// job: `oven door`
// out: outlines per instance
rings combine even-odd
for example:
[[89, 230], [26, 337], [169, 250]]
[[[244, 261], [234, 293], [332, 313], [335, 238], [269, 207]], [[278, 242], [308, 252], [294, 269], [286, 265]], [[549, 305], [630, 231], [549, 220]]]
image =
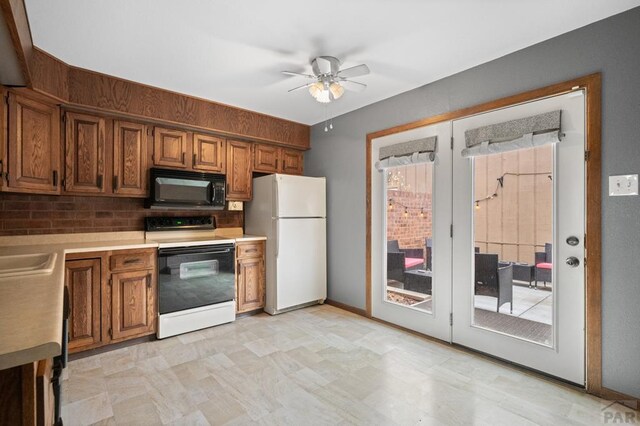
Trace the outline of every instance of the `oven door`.
[[158, 280], [159, 314], [166, 314], [234, 300], [235, 296], [235, 277], [234, 244], [221, 244], [219, 245], [187, 247], [160, 248], [158, 254]]

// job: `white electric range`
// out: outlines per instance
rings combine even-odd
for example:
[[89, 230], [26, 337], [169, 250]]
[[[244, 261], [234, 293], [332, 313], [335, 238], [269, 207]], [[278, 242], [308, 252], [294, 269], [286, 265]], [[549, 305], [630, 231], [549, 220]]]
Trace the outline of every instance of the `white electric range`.
[[209, 215], [205, 217], [149, 217], [145, 219], [146, 240], [158, 242], [157, 276], [158, 280], [158, 318], [157, 337], [160, 339], [204, 328], [235, 321], [235, 239], [216, 237], [214, 220]]

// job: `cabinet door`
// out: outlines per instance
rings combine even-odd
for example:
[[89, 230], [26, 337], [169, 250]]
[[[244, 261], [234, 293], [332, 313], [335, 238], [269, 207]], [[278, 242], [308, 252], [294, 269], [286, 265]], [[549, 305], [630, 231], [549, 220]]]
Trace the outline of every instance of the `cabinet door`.
[[37, 362], [35, 381], [36, 425], [53, 425], [55, 414], [55, 400], [52, 383], [53, 373], [53, 360], [49, 358]]
[[226, 142], [224, 139], [212, 136], [199, 134], [193, 134], [193, 155], [192, 168], [196, 170], [220, 173], [225, 173], [226, 167]]
[[155, 319], [156, 315], [155, 300], [155, 286], [153, 274], [151, 270], [136, 271], [116, 273], [112, 274], [111, 288], [112, 294], [112, 340], [124, 339], [150, 334], [155, 331]]
[[263, 257], [253, 258], [240, 259], [237, 264], [238, 270], [237, 293], [237, 312], [240, 313], [262, 308], [265, 306], [265, 262]]
[[282, 173], [300, 175], [303, 173], [303, 152], [301, 151], [286, 149], [282, 149]]
[[105, 193], [105, 122], [103, 118], [85, 114], [66, 112], [65, 117], [66, 124], [65, 131], [65, 179], [64, 188], [66, 192], [81, 193]]
[[252, 144], [244, 142], [228, 140], [226, 152], [227, 160], [227, 172], [226, 174], [227, 188], [226, 196], [227, 200], [244, 201], [249, 201], [252, 197], [252, 174], [251, 170], [252, 162]]
[[16, 93], [9, 93], [9, 106], [8, 125], [9, 129], [8, 152], [9, 159], [8, 178], [8, 186], [17, 192], [44, 193], [60, 194], [59, 178], [60, 164], [60, 113], [57, 107], [36, 101]]
[[148, 178], [147, 157], [147, 143], [146, 126], [142, 124], [116, 120], [114, 123], [114, 152], [113, 175], [113, 193], [122, 195], [133, 196], [146, 196], [148, 192], [147, 183]]
[[69, 350], [75, 352], [98, 344], [102, 342], [101, 327], [101, 259], [87, 259], [85, 260], [71, 260], [65, 262], [65, 284], [68, 289], [70, 300], [69, 336]]
[[154, 127], [154, 138], [153, 161], [154, 165], [177, 168], [187, 168], [187, 133], [182, 131], [166, 129], [158, 127]]
[[279, 171], [278, 166], [279, 166], [280, 148], [268, 145], [256, 144], [254, 147], [254, 160], [253, 167], [254, 171], [266, 173], [276, 173]]
[[7, 142], [8, 130], [7, 126], [8, 106], [8, 95], [3, 86], [0, 85], [0, 156], [0, 192], [5, 184], [4, 173], [7, 167]]

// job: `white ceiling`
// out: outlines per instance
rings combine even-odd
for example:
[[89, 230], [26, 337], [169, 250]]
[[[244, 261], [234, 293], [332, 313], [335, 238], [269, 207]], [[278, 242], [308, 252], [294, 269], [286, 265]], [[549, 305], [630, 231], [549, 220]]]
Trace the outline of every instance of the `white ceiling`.
[[640, 0], [347, 0], [325, 0], [321, 2], [294, 0], [261, 1], [257, 0], [25, 0], [35, 45], [70, 64], [139, 82], [308, 124], [324, 121], [327, 111], [304, 90], [290, 93], [286, 90], [305, 83], [305, 79], [281, 74], [282, 70], [310, 72], [309, 60], [318, 55], [337, 56], [347, 68], [364, 62], [371, 68], [371, 75], [355, 79], [370, 86], [362, 93], [349, 92], [328, 107], [328, 115], [336, 116], [461, 71], [639, 5]]

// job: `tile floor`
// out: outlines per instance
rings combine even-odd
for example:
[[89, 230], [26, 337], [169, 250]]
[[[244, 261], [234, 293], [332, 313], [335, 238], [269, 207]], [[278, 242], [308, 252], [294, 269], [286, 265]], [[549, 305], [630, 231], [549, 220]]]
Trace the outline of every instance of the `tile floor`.
[[[275, 425], [346, 424], [370, 425], [423, 424], [533, 425], [591, 425], [604, 423], [603, 409], [608, 402], [533, 376], [446, 345], [433, 342], [330, 306], [323, 305], [271, 317], [265, 314], [240, 319], [233, 323], [159, 341], [149, 342], [70, 362], [64, 374], [64, 424], [139, 425], [171, 424], [178, 425], [257, 424]], [[605, 412], [626, 412], [626, 407], [615, 404]]]

